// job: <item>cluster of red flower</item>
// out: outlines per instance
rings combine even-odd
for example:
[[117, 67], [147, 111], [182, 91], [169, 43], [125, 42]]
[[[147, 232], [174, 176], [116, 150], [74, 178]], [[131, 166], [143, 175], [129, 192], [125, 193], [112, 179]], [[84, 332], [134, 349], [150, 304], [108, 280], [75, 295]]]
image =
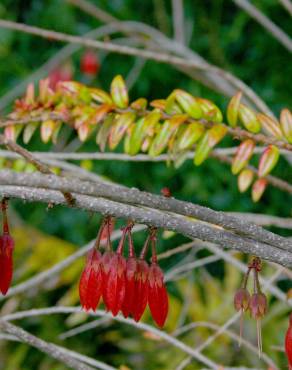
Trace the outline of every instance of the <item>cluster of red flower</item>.
[[13, 272], [13, 256], [14, 242], [11, 236], [10, 237], [7, 215], [7, 200], [3, 199], [1, 203], [2, 214], [3, 218], [3, 233], [0, 237], [0, 292], [4, 295], [6, 294], [10, 286], [12, 278]]
[[[131, 315], [135, 321], [139, 321], [145, 310], [148, 303], [153, 319], [159, 327], [163, 327], [168, 313], [168, 297], [163, 278], [163, 273], [157, 263], [156, 250], [156, 229], [151, 228], [142, 250], [139, 258], [135, 258], [135, 252], [131, 232], [134, 223], [130, 222], [124, 229], [118, 246], [116, 252], [112, 251], [110, 239], [111, 219], [107, 217], [101, 225], [97, 239], [94, 247], [88, 254], [85, 268], [81, 276], [79, 287], [80, 298], [81, 304], [85, 310], [96, 310], [102, 296], [102, 298], [107, 310], [112, 312], [115, 317], [120, 310], [126, 318]], [[101, 236], [107, 230], [107, 249], [102, 256], [99, 248]], [[150, 267], [145, 259], [146, 253], [151, 242], [152, 248], [152, 259]], [[127, 260], [123, 255], [125, 241], [128, 235], [129, 255]]]

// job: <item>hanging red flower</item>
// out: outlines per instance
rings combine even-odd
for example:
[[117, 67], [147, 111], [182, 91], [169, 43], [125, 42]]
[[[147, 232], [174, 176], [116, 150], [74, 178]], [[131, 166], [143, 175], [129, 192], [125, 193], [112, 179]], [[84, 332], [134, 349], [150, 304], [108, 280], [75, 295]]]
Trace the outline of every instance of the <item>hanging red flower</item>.
[[3, 233], [0, 237], [0, 290], [3, 295], [7, 295], [6, 294], [11, 284], [13, 273], [13, 259], [14, 241], [9, 232], [9, 228], [6, 210], [7, 208], [7, 200], [3, 199], [1, 203], [2, 214], [3, 218]]
[[292, 312], [290, 315], [289, 326], [286, 334], [285, 341], [285, 350], [288, 361], [289, 370], [292, 370]]
[[80, 279], [79, 288], [80, 301], [82, 306], [85, 310], [96, 310], [100, 300], [102, 293], [102, 273], [101, 264], [102, 256], [100, 252], [94, 247], [88, 254], [85, 267]]
[[14, 242], [12, 238], [8, 233], [4, 233], [0, 238], [0, 290], [3, 295], [7, 295], [6, 294], [11, 284], [13, 272], [13, 256]]
[[94, 77], [98, 72], [100, 68], [100, 66], [97, 55], [96, 53], [90, 50], [88, 50], [82, 55], [81, 60], [81, 65], [80, 67], [82, 72], [87, 75], [92, 76]]
[[116, 316], [120, 310], [121, 310], [125, 295], [125, 289], [126, 281], [125, 277], [126, 265], [126, 260], [121, 254], [117, 253], [112, 255], [112, 257], [109, 263], [109, 270], [106, 281], [104, 281], [104, 300], [108, 310], [111, 311], [114, 316]]
[[136, 277], [138, 270], [138, 263], [135, 257], [131, 257], [127, 260], [126, 265], [126, 274], [125, 295], [122, 307], [122, 312], [124, 317], [126, 318], [131, 314], [133, 314], [136, 301], [137, 301], [137, 297], [135, 295], [135, 291]]
[[145, 261], [141, 259], [137, 261], [137, 269], [135, 283], [134, 293], [135, 299], [135, 303], [133, 309], [133, 313], [132, 313], [134, 320], [138, 322], [141, 318], [145, 310], [147, 305], [148, 295], [148, 277], [149, 267], [146, 261]]
[[149, 284], [148, 285], [148, 302], [151, 313], [154, 320], [159, 327], [163, 327], [168, 313], [168, 297], [166, 288], [164, 284], [164, 280], [163, 273], [159, 266], [155, 262], [150, 265], [148, 277]]

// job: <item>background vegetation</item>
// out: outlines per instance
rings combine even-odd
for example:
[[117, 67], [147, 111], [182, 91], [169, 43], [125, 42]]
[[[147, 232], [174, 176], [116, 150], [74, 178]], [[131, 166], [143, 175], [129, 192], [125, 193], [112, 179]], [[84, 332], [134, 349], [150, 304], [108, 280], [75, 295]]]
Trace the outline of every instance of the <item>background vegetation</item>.
[[[291, 107], [291, 79], [292, 71], [291, 54], [231, 1], [184, 0], [185, 36], [188, 46], [214, 64], [232, 72], [255, 90], [276, 114], [285, 106]], [[175, 197], [226, 211], [250, 212], [291, 217], [291, 196], [269, 186], [260, 203], [253, 204], [248, 193], [239, 194], [235, 178], [225, 165], [211, 158], [197, 169], [190, 160], [177, 170], [163, 163], [139, 163], [107, 161], [84, 161], [81, 165], [113, 181], [156, 193], [167, 185]], [[66, 339], [61, 339], [60, 334], [76, 326], [92, 320], [85, 315], [56, 315], [22, 320], [20, 324], [35, 335], [98, 359], [121, 369], [175, 369], [187, 355], [147, 333], [117, 322], [103, 320], [97, 327]], [[59, 207], [48, 210], [42, 205], [13, 201], [10, 212], [13, 234], [16, 240], [14, 285], [55, 264], [95, 237], [100, 216]], [[235, 266], [220, 260], [182, 275], [175, 281], [168, 284], [170, 296], [170, 313], [165, 330], [171, 333], [184, 324], [194, 321], [211, 322], [222, 326], [234, 313], [232, 302], [234, 292], [240, 283], [241, 273]], [[132, 79], [140, 59], [97, 51], [101, 69], [95, 78], [89, 80], [80, 69], [80, 61], [85, 49], [81, 49], [65, 61], [73, 71], [73, 79], [107, 89], [113, 77], [118, 73], [131, 79], [130, 99], [143, 96], [150, 100], [166, 96], [175, 88], [182, 88], [194, 94], [213, 100], [223, 109], [227, 104], [228, 99], [187, 76], [173, 67], [147, 60]], [[0, 98], [12, 90], [63, 47], [60, 43], [6, 30], [0, 28]], [[83, 34], [102, 25], [99, 21], [64, 1], [56, 0], [2, 0], [0, 4], [0, 17], [72, 34]], [[3, 301], [1, 313], [40, 307], [78, 304], [77, 285], [84, 260], [80, 259], [58, 276], [54, 276], [41, 286]], [[173, 20], [171, 2], [162, 0], [140, 1], [94, 1], [97, 5], [120, 20], [133, 20], [151, 25], [173, 38]], [[51, 369], [61, 370], [65, 367], [24, 344], [0, 341], [0, 369], [11, 370]], [[282, 370], [286, 367], [284, 355], [272, 346], [282, 346], [287, 321], [288, 305], [270, 296], [270, 312], [263, 321], [263, 333], [264, 349]], [[252, 368], [268, 368], [257, 357], [244, 347], [239, 349], [236, 342], [223, 334], [204, 350], [204, 354], [219, 364]], [[288, 33], [291, 29], [291, 18], [277, 0], [254, 0], [254, 4]], [[209, 255], [205, 248], [177, 255], [160, 262], [165, 271], [169, 271], [179, 264]], [[189, 331], [179, 338], [191, 346], [198, 346], [215, 331], [200, 327]], [[187, 241], [183, 237], [160, 232], [159, 249], [163, 251]], [[274, 173], [291, 182], [291, 168], [283, 158]], [[244, 337], [254, 344], [256, 339], [254, 323], [247, 318]], [[281, 275], [274, 284], [287, 293], [292, 284], [286, 275]], [[50, 145], [44, 145], [36, 136], [28, 148], [32, 150], [57, 150]], [[96, 151], [95, 145], [86, 142], [78, 151]], [[266, 264], [263, 276], [269, 277], [275, 269]], [[144, 238], [143, 231], [134, 237], [139, 248]], [[194, 361], [185, 369], [201, 369], [202, 365]], [[289, 236], [289, 230], [271, 228], [280, 234]], [[11, 103], [2, 108], [3, 115], [11, 109]], [[151, 322], [148, 312], [142, 321]], [[245, 257], [233, 254], [238, 259], [245, 261]], [[236, 332], [239, 326], [235, 325], [231, 329]], [[58, 144], [58, 150], [65, 149]]]

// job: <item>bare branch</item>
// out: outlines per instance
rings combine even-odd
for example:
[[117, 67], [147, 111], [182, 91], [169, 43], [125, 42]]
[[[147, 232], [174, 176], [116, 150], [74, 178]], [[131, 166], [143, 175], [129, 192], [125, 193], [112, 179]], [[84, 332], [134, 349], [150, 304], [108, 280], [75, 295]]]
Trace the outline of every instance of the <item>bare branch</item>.
[[177, 42], [181, 44], [185, 44], [184, 23], [184, 11], [183, 0], [172, 0], [172, 14], [173, 22], [174, 34], [174, 38]]
[[[199, 352], [193, 349], [187, 345], [173, 337], [165, 332], [155, 328], [153, 326], [143, 323], [138, 323], [131, 319], [126, 319], [119, 315], [113, 318], [112, 315], [102, 310], [98, 310], [95, 312], [88, 312], [88, 315], [95, 317], [106, 317], [125, 324], [130, 325], [140, 330], [146, 331], [150, 332], [164, 340], [170, 344], [188, 354], [193, 358], [199, 361], [208, 366], [212, 369], [217, 370], [218, 366], [212, 361]], [[39, 309], [35, 309], [27, 311], [22, 311], [3, 316], [2, 315], [1, 320], [9, 321], [27, 317], [56, 314], [61, 313], [70, 313], [81, 312], [80, 307], [48, 307], [50, 308]]]
[[209, 208], [182, 201], [172, 198], [167, 198], [138, 190], [133, 188], [129, 189], [115, 184], [110, 184], [94, 183], [75, 179], [73, 183], [69, 178], [63, 178], [53, 175], [41, 175], [37, 173], [30, 174], [13, 172], [8, 170], [2, 170], [0, 173], [0, 184], [5, 185], [16, 185], [30, 187], [35, 187], [66, 191], [69, 189], [73, 192], [86, 195], [105, 198], [127, 204], [137, 205], [174, 213], [189, 217], [193, 217], [202, 221], [214, 224], [237, 233], [239, 235], [244, 235], [257, 241], [267, 243], [277, 248], [281, 248], [290, 251], [292, 247], [291, 242], [282, 237], [264, 229], [259, 226], [247, 222], [241, 218], [227, 215], [223, 212], [215, 211]]
[[40, 37], [52, 39], [56, 41], [66, 42], [83, 45], [83, 46], [88, 47], [134, 56], [139, 56], [147, 59], [154, 60], [158, 62], [171, 64], [182, 67], [191, 68], [214, 73], [225, 79], [234, 85], [238, 89], [244, 91], [246, 96], [250, 98], [262, 111], [268, 114], [273, 115], [273, 114], [262, 101], [259, 100], [255, 93], [242, 82], [229, 73], [219, 68], [202, 61], [198, 62], [199, 61], [190, 60], [174, 56], [170, 54], [163, 53], [159, 53], [149, 50], [138, 49], [123, 45], [117, 45], [113, 43], [94, 40], [83, 37], [71, 35], [49, 30], [2, 19], [0, 22], [0, 27], [14, 30], [35, 35]]
[[[146, 47], [149, 46], [149, 40], [159, 47], [159, 51], [161, 48], [175, 55], [179, 55], [188, 60], [192, 60], [197, 63], [211, 66], [207, 61], [198, 54], [184, 45], [166, 37], [165, 35], [154, 28], [142, 23], [132, 21], [122, 22], [115, 18], [111, 15], [90, 2], [86, 0], [66, 0], [69, 2], [80, 8], [84, 12], [106, 23], [107, 23], [106, 19], [113, 19], [113, 25], [119, 30], [139, 39]], [[273, 113], [268, 107], [253, 90], [240, 80], [231, 74], [229, 76], [218, 73], [199, 71], [201, 70], [193, 70], [189, 68], [177, 67], [184, 73], [212, 88], [229, 96], [233, 96], [235, 92], [234, 87], [243, 91], [245, 96], [259, 109], [265, 113], [273, 117]], [[223, 70], [219, 69], [220, 71], [224, 72]]]
[[21, 341], [34, 347], [63, 363], [70, 368], [78, 370], [92, 370], [93, 368], [84, 364], [77, 360], [69, 356], [62, 351], [59, 350], [54, 344], [50, 343], [38, 338], [24, 330], [12, 324], [1, 319], [0, 324], [0, 328], [10, 335], [13, 335], [20, 339]]
[[[16, 143], [12, 141], [7, 139], [3, 134], [0, 134], [0, 145], [4, 145], [9, 149], [14, 152], [18, 154], [27, 160], [27, 162], [33, 164], [36, 168], [39, 171], [44, 174], [53, 174], [53, 173], [48, 166], [37, 159], [28, 151]], [[73, 206], [74, 200], [70, 192], [68, 191], [61, 192], [69, 206]]]
[[[101, 213], [104, 215], [111, 215], [125, 219], [131, 219], [139, 223], [175, 231], [191, 238], [197, 238], [211, 242], [218, 243], [221, 247], [239, 250], [245, 253], [256, 255], [268, 260], [273, 261], [287, 267], [292, 266], [292, 254], [289, 250], [285, 251], [282, 249], [244, 237], [238, 236], [230, 232], [217, 227], [207, 226], [206, 224], [189, 220], [184, 217], [148, 208], [142, 208], [111, 201], [106, 199], [82, 195], [74, 193], [75, 203], [75, 207]], [[40, 188], [23, 187], [19, 186], [0, 186], [0, 192], [3, 196], [10, 197], [16, 197], [24, 200], [31, 201], [52, 202], [56, 204], [65, 204], [61, 194], [57, 191]]]
[[282, 5], [288, 12], [292, 17], [292, 4], [290, 0], [279, 0], [279, 1]]
[[292, 52], [292, 39], [280, 28], [274, 23], [256, 7], [247, 0], [234, 0], [232, 1], [242, 9], [254, 19], [280, 43], [283, 46], [290, 52]]

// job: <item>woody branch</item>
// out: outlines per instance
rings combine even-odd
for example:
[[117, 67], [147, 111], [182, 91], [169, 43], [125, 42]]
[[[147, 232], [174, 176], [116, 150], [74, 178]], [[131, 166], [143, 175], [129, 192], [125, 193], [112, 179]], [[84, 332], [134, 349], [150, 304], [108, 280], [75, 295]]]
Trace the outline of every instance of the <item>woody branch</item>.
[[[131, 219], [136, 222], [157, 227], [175, 231], [191, 238], [197, 238], [219, 244], [223, 248], [228, 248], [238, 250], [245, 253], [254, 254], [266, 259], [288, 267], [292, 266], [292, 249], [287, 240], [283, 238], [283, 245], [286, 250], [263, 242], [259, 242], [251, 238], [245, 236], [241, 236], [217, 226], [207, 224], [196, 221], [189, 220], [176, 213], [163, 212], [150, 207], [135, 206], [99, 197], [95, 197], [72, 192], [75, 200], [74, 207], [90, 211], [99, 212], [105, 215], [110, 215], [125, 219]], [[66, 204], [59, 190], [48, 190], [48, 186], [36, 188], [36, 187], [25, 186], [27, 178], [24, 174], [12, 174], [13, 178], [19, 181], [5, 180], [11, 183], [18, 183], [18, 186], [4, 185], [0, 185], [0, 192], [4, 197], [19, 198], [27, 201], [50, 202], [56, 204]], [[6, 183], [3, 178], [7, 179], [9, 175], [8, 171], [2, 171], [1, 174], [5, 174], [1, 179], [0, 184]], [[55, 179], [51, 178], [49, 182], [51, 188], [54, 187], [53, 182]], [[33, 176], [35, 181], [37, 176]]]

